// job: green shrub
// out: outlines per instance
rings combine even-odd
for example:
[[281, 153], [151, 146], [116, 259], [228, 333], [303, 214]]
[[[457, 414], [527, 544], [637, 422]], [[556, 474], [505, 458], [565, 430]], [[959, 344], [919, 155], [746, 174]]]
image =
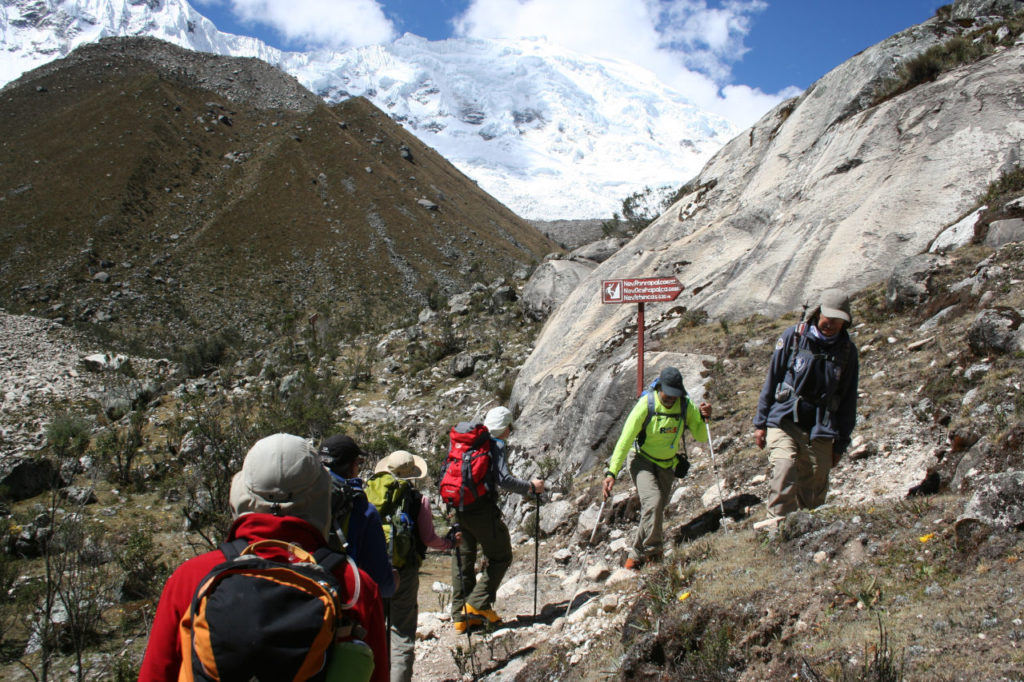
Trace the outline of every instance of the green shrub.
[[255, 442], [274, 431], [261, 431], [252, 418], [257, 409], [249, 400], [226, 404], [219, 409], [194, 409], [190, 416], [192, 427], [189, 434], [193, 446], [186, 451], [196, 455], [188, 460], [180, 456], [177, 461], [183, 466], [182, 482], [185, 500], [184, 513], [189, 529], [197, 533], [210, 548], [217, 547], [226, 536], [232, 521], [230, 513], [229, 498], [231, 479], [240, 469], [245, 455]]
[[128, 427], [122, 428], [111, 425], [99, 435], [93, 448], [98, 460], [108, 471], [109, 480], [121, 485], [133, 483], [135, 463], [143, 442], [142, 432], [145, 421], [144, 413], [135, 411], [130, 414]]
[[121, 544], [117, 557], [117, 561], [124, 575], [122, 594], [126, 599], [141, 599], [158, 594], [167, 574], [167, 566], [159, 560], [159, 553], [153, 538], [152, 528], [138, 527], [131, 530], [130, 534]]
[[53, 452], [59, 459], [76, 458], [83, 454], [88, 447], [90, 435], [90, 427], [88, 422], [81, 418], [70, 415], [61, 415], [52, 420], [45, 429], [46, 438]]
[[[908, 91], [921, 84], [933, 81], [941, 74], [963, 65], [976, 62], [992, 54], [1001, 46], [1012, 45], [1024, 30], [1024, 18], [1018, 16], [1008, 18], [1002, 22], [986, 26], [968, 34], [954, 37], [932, 47], [903, 63], [894, 76], [883, 83], [876, 92], [873, 104], [877, 104]], [[998, 32], [1005, 28], [1002, 38]], [[937, 14], [943, 11], [941, 7]]]
[[1008, 195], [1016, 195], [1024, 191], [1024, 166], [1019, 165], [1011, 171], [1005, 173], [989, 185], [985, 193], [981, 199], [981, 203], [990, 205], [998, 202], [1005, 197], [1009, 199]]
[[225, 359], [229, 348], [238, 342], [238, 335], [228, 329], [210, 337], [197, 340], [185, 346], [179, 355], [178, 359], [187, 375], [191, 377], [201, 376], [220, 365]]

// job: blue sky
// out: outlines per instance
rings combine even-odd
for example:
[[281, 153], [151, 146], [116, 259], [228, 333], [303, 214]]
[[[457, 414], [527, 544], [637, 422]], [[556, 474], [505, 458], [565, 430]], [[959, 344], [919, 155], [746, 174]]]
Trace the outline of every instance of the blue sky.
[[544, 35], [551, 41], [589, 55], [624, 59], [647, 67], [699, 105], [748, 125], [744, 112], [762, 112], [781, 99], [791, 96], [854, 54], [904, 28], [928, 19], [948, 0], [238, 0], [191, 0], [195, 9], [212, 20], [223, 31], [255, 36], [281, 49], [302, 50], [320, 47], [337, 49], [386, 41], [408, 32], [434, 40], [456, 37], [508, 38]]

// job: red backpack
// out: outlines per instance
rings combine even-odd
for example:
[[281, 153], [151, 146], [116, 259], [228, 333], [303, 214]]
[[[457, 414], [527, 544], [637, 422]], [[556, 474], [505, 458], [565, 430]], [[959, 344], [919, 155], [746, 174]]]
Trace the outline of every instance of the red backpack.
[[440, 498], [450, 505], [456, 506], [459, 510], [485, 496], [491, 491], [490, 472], [491, 459], [490, 450], [491, 442], [490, 433], [484, 425], [461, 422], [450, 430], [450, 450], [441, 470], [440, 491]]

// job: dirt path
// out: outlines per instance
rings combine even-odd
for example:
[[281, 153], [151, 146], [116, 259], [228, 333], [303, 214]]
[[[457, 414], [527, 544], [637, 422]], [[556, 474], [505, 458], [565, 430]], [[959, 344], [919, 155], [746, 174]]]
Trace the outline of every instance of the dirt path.
[[[534, 622], [534, 546], [532, 542], [516, 548], [515, 559], [504, 581], [494, 608], [504, 619], [505, 625], [491, 631], [474, 629], [469, 636], [455, 633], [448, 611], [450, 600], [449, 594], [440, 595], [432, 589], [435, 583], [451, 584], [450, 554], [430, 553], [421, 568], [419, 598], [421, 630], [431, 632], [426, 638], [417, 640], [414, 680], [446, 680], [471, 679], [507, 679], [527, 663], [528, 654], [535, 650], [539, 642], [550, 639], [554, 630], [560, 630], [569, 595], [578, 573], [554, 566], [548, 555], [550, 545], [542, 540], [540, 551], [540, 570], [537, 576], [537, 618]], [[588, 587], [582, 583], [581, 591]]]

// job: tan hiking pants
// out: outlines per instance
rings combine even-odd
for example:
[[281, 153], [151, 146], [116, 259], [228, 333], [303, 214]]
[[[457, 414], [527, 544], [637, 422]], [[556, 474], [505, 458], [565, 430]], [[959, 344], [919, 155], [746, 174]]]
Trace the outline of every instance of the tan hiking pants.
[[641, 455], [634, 453], [628, 469], [638, 490], [641, 510], [640, 522], [631, 547], [628, 556], [638, 562], [646, 558], [660, 558], [663, 542], [664, 511], [669, 501], [672, 485], [674, 481], [674, 472], [672, 467], [666, 468], [660, 467]]
[[817, 438], [810, 442], [809, 434], [787, 419], [780, 428], [768, 428], [766, 437], [772, 471], [769, 495], [766, 504], [770, 516], [781, 517], [799, 508], [813, 509], [823, 504], [827, 496], [830, 470], [832, 466], [833, 442], [831, 438]]

